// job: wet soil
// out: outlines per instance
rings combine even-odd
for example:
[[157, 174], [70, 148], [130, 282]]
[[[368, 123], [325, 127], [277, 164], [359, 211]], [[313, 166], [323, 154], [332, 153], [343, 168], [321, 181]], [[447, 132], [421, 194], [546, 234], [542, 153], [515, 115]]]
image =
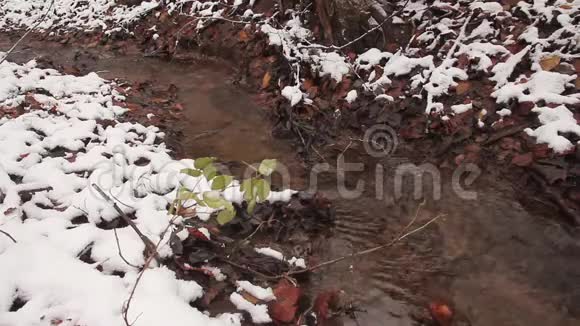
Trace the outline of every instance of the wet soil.
[[[425, 229], [392, 248], [352, 260], [344, 261], [316, 272], [310, 277], [310, 291], [314, 293], [322, 289], [343, 289], [362, 311], [355, 314], [357, 320], [345, 318], [341, 322], [347, 325], [411, 325], [424, 322], [428, 304], [433, 301], [450, 304], [456, 313], [456, 324], [485, 325], [527, 325], [541, 323], [545, 325], [578, 325], [580, 321], [580, 238], [575, 230], [554, 221], [557, 210], [548, 204], [530, 199], [521, 201], [517, 187], [498, 176], [492, 171], [485, 171], [469, 189], [477, 192], [477, 200], [463, 200], [452, 190], [451, 171], [442, 170], [442, 197], [436, 201], [428, 191], [423, 195], [429, 200], [419, 214], [419, 220], [424, 221], [438, 214], [446, 214], [435, 227]], [[94, 49], [80, 49], [43, 42], [30, 42], [10, 58], [19, 63], [40, 56], [49, 57], [55, 64], [81, 71], [98, 71], [104, 77], [146, 83], [153, 88], [170, 89], [171, 84], [175, 85], [175, 100], [182, 106], [174, 111], [153, 111], [152, 123], [161, 123], [168, 133], [167, 141], [179, 156], [216, 156], [233, 166], [239, 161], [255, 162], [265, 158], [277, 158], [289, 168], [293, 188], [305, 189], [313, 183], [307, 178], [310, 174], [289, 141], [275, 139], [271, 134], [272, 125], [267, 121], [268, 107], [259, 104], [257, 95], [236, 86], [234, 82], [235, 69], [231, 65], [216, 61], [202, 61], [187, 64], [143, 57], [136, 53], [120, 55]], [[411, 199], [412, 187], [404, 187], [402, 196], [396, 198], [393, 177], [397, 167], [406, 162], [418, 162], [411, 148], [403, 144], [394, 155], [382, 160], [371, 159], [365, 154], [361, 143], [335, 144], [320, 150], [331, 171], [319, 174], [317, 189], [331, 199], [336, 211], [336, 226], [330, 239], [311, 243], [323, 254], [310, 258], [311, 263], [345, 255], [387, 242], [416, 214], [421, 199]], [[363, 171], [345, 173], [346, 188], [353, 189], [358, 181], [365, 182], [361, 196], [345, 200], [337, 189], [336, 157], [344, 152], [347, 162], [363, 162]], [[375, 171], [377, 163], [385, 167], [385, 178], [377, 178]], [[0, 39], [0, 48], [6, 48], [12, 41], [3, 35]], [[384, 195], [377, 197], [376, 184], [384, 184]], [[143, 113], [129, 112], [144, 122], [148, 122]], [[142, 103], [143, 112], [150, 112], [147, 103]]]

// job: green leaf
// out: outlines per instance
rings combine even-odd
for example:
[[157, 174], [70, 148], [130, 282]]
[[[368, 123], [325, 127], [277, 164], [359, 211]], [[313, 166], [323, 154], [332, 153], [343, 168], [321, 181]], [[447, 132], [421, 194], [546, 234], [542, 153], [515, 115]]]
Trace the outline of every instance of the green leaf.
[[215, 191], [207, 191], [209, 192], [204, 192], [203, 196], [204, 200], [208, 207], [216, 209], [221, 208], [226, 205], [227, 205], [228, 202], [220, 196], [219, 192]]
[[214, 157], [201, 157], [203, 158], [199, 158], [195, 159], [194, 163], [194, 167], [199, 170], [202, 170], [215, 161], [216, 158]]
[[213, 179], [217, 174], [217, 169], [211, 164], [204, 167], [203, 172], [204, 176], [209, 180]]
[[250, 214], [252, 214], [255, 208], [256, 204], [256, 200], [254, 199], [253, 199], [248, 202], [247, 211]]
[[244, 193], [244, 199], [247, 201], [254, 199], [255, 195], [254, 186], [253, 188], [254, 180], [252, 179], [247, 179], [242, 182], [242, 184], [240, 190], [245, 192]]
[[225, 175], [221, 175], [216, 177], [212, 180], [211, 189], [214, 190], [219, 190], [223, 191], [233, 180], [232, 176]]
[[267, 198], [270, 193], [270, 185], [268, 181], [263, 179], [259, 180], [256, 180], [254, 186], [255, 191], [258, 199], [261, 202], [267, 199]]
[[277, 160], [275, 159], [266, 159], [261, 162], [261, 163], [258, 169], [258, 171], [261, 175], [266, 176], [267, 176], [271, 175], [276, 168], [277, 164]]
[[228, 209], [223, 209], [225, 210], [220, 211], [217, 216], [217, 222], [221, 225], [223, 225], [229, 223], [235, 216], [235, 211], [232, 211]]
[[202, 172], [198, 170], [194, 169], [186, 168], [187, 169], [183, 169], [179, 172], [181, 173], [195, 177], [197, 177], [201, 176]]

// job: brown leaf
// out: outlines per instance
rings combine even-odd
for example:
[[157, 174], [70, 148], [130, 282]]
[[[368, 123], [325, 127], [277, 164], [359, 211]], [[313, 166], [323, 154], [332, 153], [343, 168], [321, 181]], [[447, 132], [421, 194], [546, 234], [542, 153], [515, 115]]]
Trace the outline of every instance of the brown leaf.
[[238, 33], [240, 41], [247, 42], [249, 40], [249, 36], [247, 32], [244, 30], [240, 30], [239, 35]]
[[577, 90], [580, 90], [580, 77], [577, 77], [575, 81], [575, 86]]
[[271, 75], [269, 71], [267, 71], [264, 75], [262, 79], [262, 83], [261, 88], [264, 89], [268, 88], [270, 84], [271, 80]]
[[242, 291], [241, 293], [242, 297], [253, 304], [257, 304], [260, 300], [255, 297], [249, 293], [245, 291]]
[[540, 61], [540, 65], [544, 71], [550, 71], [559, 65], [560, 61], [560, 57], [557, 55], [550, 55], [552, 56], [543, 57]]
[[520, 154], [515, 155], [512, 159], [511, 164], [522, 167], [530, 166], [533, 162], [533, 155], [530, 151], [530, 153]]
[[293, 321], [297, 312], [298, 306], [298, 300], [302, 291], [283, 278], [278, 284], [274, 290], [274, 295], [276, 296], [277, 300], [270, 303], [269, 308], [270, 316], [278, 322], [289, 323]]
[[456, 84], [458, 84], [455, 89], [457, 95], [461, 95], [467, 92], [471, 89], [471, 83], [468, 81], [460, 81]]

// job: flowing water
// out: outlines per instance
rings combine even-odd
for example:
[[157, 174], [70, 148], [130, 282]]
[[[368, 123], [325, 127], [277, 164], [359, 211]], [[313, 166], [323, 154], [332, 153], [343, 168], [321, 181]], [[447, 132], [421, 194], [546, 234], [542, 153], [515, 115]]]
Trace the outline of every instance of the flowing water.
[[[412, 315], [418, 305], [425, 306], [432, 300], [450, 303], [459, 313], [458, 320], [474, 325], [580, 325], [580, 238], [574, 231], [554, 222], [557, 211], [530, 212], [519, 204], [516, 191], [509, 184], [492, 176], [483, 175], [476, 183], [477, 200], [465, 201], [454, 195], [447, 177], [443, 178], [443, 195], [441, 200], [431, 201], [420, 212], [419, 219], [423, 221], [440, 213], [446, 214], [436, 225], [410, 237], [405, 244], [330, 266], [313, 275], [312, 286], [317, 289], [342, 288], [365, 312], [356, 313], [357, 320], [343, 319], [346, 325], [413, 325]], [[233, 70], [225, 64], [211, 61], [195, 64], [181, 64], [133, 55], [116, 56], [111, 54], [92, 51], [92, 59], [83, 61], [84, 69], [99, 71], [102, 77], [176, 85], [178, 101], [183, 105], [184, 118], [171, 127], [181, 132], [175, 139], [184, 155], [195, 157], [211, 155], [226, 161], [257, 162], [265, 158], [277, 158], [288, 167], [293, 177], [290, 184], [296, 188], [306, 188], [308, 174], [289, 143], [272, 137], [264, 110], [254, 100], [253, 96], [235, 86], [232, 79]], [[346, 178], [350, 188], [358, 178], [367, 183], [363, 195], [355, 199], [341, 199], [336, 190], [336, 178], [330, 173], [321, 177], [320, 190], [334, 200], [337, 221], [333, 236], [319, 246], [325, 260], [385, 243], [413, 217], [417, 209], [417, 201], [376, 199], [375, 188], [374, 163], [361, 156], [367, 171]], [[78, 50], [53, 44], [30, 42], [10, 59], [21, 62], [43, 55], [62, 65], [78, 65]], [[11, 43], [5, 36], [0, 38], [0, 49], [8, 48]], [[404, 153], [398, 153], [402, 162], [406, 160]], [[392, 196], [392, 190], [386, 189], [385, 193]]]

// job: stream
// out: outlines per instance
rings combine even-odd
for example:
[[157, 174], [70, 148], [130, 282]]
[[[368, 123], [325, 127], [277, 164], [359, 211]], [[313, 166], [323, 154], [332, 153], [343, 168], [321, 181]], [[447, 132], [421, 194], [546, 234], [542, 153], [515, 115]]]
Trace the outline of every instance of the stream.
[[[463, 200], [455, 195], [448, 175], [442, 172], [442, 195], [440, 200], [429, 200], [419, 213], [419, 219], [424, 221], [439, 214], [445, 214], [437, 224], [409, 237], [406, 241], [389, 249], [329, 266], [311, 276], [312, 294], [321, 289], [343, 289], [362, 311], [356, 313], [356, 320], [345, 318], [341, 321], [344, 325], [415, 325], [414, 312], [433, 301], [449, 303], [456, 312], [458, 324], [485, 326], [494, 325], [580, 325], [580, 238], [576, 232], [556, 222], [557, 210], [529, 210], [520, 205], [515, 187], [496, 176], [484, 173], [471, 188], [477, 192], [477, 200]], [[183, 119], [172, 126], [181, 133], [175, 140], [186, 157], [216, 156], [225, 162], [257, 162], [266, 158], [276, 158], [287, 167], [292, 177], [289, 185], [296, 189], [305, 189], [309, 186], [308, 172], [290, 142], [272, 137], [266, 110], [257, 103], [256, 96], [233, 85], [234, 68], [225, 63], [210, 61], [188, 64], [141, 57], [137, 53], [120, 56], [92, 49], [92, 59], [83, 59], [83, 70], [97, 71], [103, 78], [150, 82], [177, 86], [177, 99], [183, 106]], [[331, 199], [336, 211], [336, 224], [332, 237], [321, 243], [314, 244], [322, 254], [322, 261], [388, 242], [416, 213], [420, 201], [407, 199], [394, 200], [392, 194], [392, 174], [397, 164], [408, 161], [404, 152], [399, 151], [386, 162], [367, 159], [360, 147], [355, 146], [344, 153], [348, 160], [364, 163], [365, 171], [347, 174], [346, 184], [351, 189], [359, 179], [366, 183], [362, 195], [354, 199], [343, 199], [336, 190], [336, 177], [330, 172], [320, 174], [318, 190]], [[58, 65], [78, 65], [79, 50], [69, 46], [39, 42], [27, 42], [9, 60], [24, 62], [44, 54]], [[378, 200], [374, 190], [378, 182], [374, 173], [376, 163], [387, 165], [385, 195]], [[0, 49], [7, 49], [13, 43], [5, 36], [0, 36]]]

